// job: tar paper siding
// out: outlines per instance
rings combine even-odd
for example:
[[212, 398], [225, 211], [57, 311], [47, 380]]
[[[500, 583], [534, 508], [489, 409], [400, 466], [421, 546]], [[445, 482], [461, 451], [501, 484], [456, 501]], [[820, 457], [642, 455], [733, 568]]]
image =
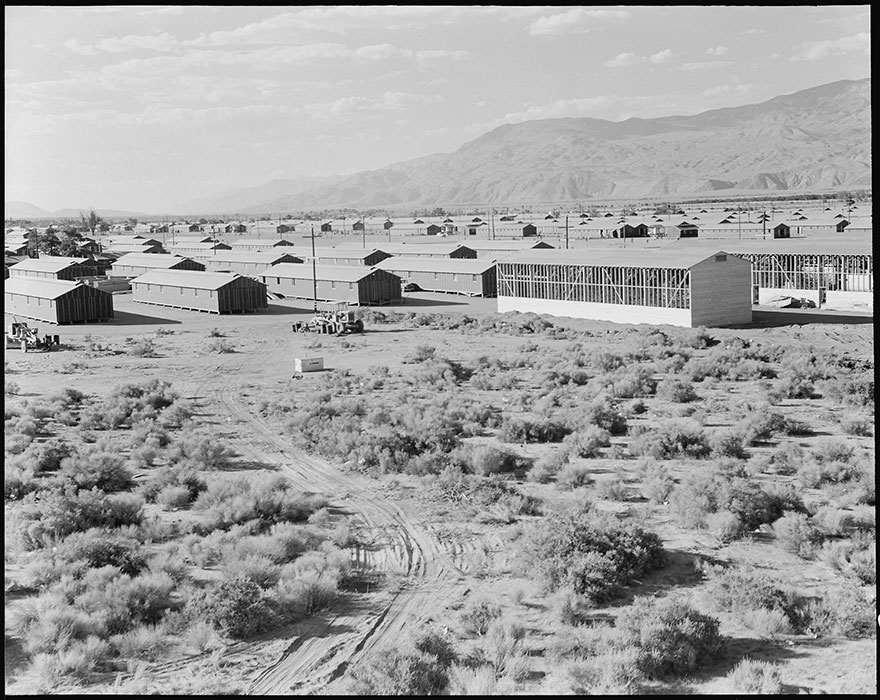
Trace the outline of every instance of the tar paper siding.
[[76, 323], [98, 322], [113, 319], [113, 299], [111, 293], [83, 284], [78, 284], [67, 292], [55, 298], [48, 298], [19, 291], [13, 292], [5, 291], [4, 313], [60, 325]]
[[256, 311], [268, 307], [266, 287], [263, 283], [248, 277], [236, 277], [230, 279], [229, 283], [216, 289], [199, 288], [165, 283], [161, 284], [143, 281], [136, 278], [131, 281], [133, 301], [183, 309], [221, 314]]
[[480, 272], [450, 269], [442, 270], [419, 269], [418, 260], [409, 263], [403, 258], [394, 257], [383, 263], [383, 268], [403, 279], [416, 284], [422, 290], [432, 292], [452, 293], [472, 296], [495, 297], [497, 292], [497, 281], [496, 268], [493, 264]]
[[79, 263], [72, 263], [62, 268], [52, 270], [28, 269], [28, 261], [23, 261], [25, 263], [9, 267], [10, 277], [30, 277], [42, 279], [51, 279], [73, 281], [82, 277], [92, 276], [96, 273], [94, 266], [89, 266]]
[[209, 272], [231, 272], [257, 279], [268, 266], [283, 263], [303, 263], [303, 259], [289, 254], [280, 253], [273, 258], [274, 252], [260, 259], [247, 259], [247, 252], [241, 257], [245, 259], [236, 259], [233, 250], [227, 254], [207, 255], [200, 258]]
[[126, 264], [122, 258], [110, 265], [114, 276], [123, 277], [136, 277], [155, 269], [175, 270], [205, 271], [205, 266], [201, 263], [188, 258], [180, 258], [179, 262], [170, 265]]
[[719, 253], [693, 265], [690, 269], [691, 327], [712, 327], [742, 325], [752, 323], [752, 303], [750, 286], [751, 276], [751, 264], [739, 257], [724, 253]]
[[[316, 249], [314, 257], [320, 264], [361, 265], [371, 267], [388, 258], [392, 257], [391, 254], [379, 250], [359, 252], [355, 251], [346, 251], [324, 250]], [[312, 257], [309, 254], [307, 258]]]
[[265, 270], [261, 278], [269, 292], [281, 294], [285, 297], [342, 302], [355, 305], [386, 305], [401, 298], [401, 280], [397, 275], [381, 270], [372, 270], [361, 279], [327, 279], [328, 275], [319, 273], [318, 278], [315, 282], [311, 275], [311, 264], [304, 262], [303, 267], [308, 273], [301, 276], [287, 276], [280, 270], [278, 275], [265, 274], [271, 270]]

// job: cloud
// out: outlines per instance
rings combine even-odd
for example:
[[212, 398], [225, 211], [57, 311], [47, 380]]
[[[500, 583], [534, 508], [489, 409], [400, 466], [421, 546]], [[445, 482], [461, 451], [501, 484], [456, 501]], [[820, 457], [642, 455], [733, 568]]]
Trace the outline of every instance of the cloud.
[[713, 56], [721, 56], [729, 52], [729, 48], [724, 46], [719, 46], [707, 49], [706, 54]]
[[870, 33], [862, 32], [857, 34], [837, 39], [831, 39], [812, 42], [806, 42], [795, 46], [795, 54], [791, 57], [790, 61], [810, 61], [821, 60], [834, 55], [842, 55], [854, 53], [870, 54]]
[[745, 83], [743, 84], [728, 84], [717, 86], [704, 90], [700, 95], [710, 97], [724, 95], [742, 96], [753, 92], [756, 86], [751, 83]]
[[656, 64], [660, 64], [668, 62], [672, 58], [673, 52], [669, 49], [667, 49], [652, 55], [649, 59], [651, 63]]
[[303, 106], [302, 111], [312, 118], [337, 118], [360, 113], [385, 112], [394, 112], [407, 110], [414, 107], [441, 102], [442, 98], [438, 95], [424, 95], [412, 93], [387, 91], [378, 98], [359, 96], [352, 96], [341, 98], [329, 103], [316, 103]]
[[580, 34], [600, 30], [611, 24], [618, 24], [631, 16], [627, 10], [609, 9], [592, 9], [581, 7], [577, 7], [565, 12], [539, 17], [531, 22], [529, 29], [530, 35], [549, 35]]
[[626, 52], [617, 55], [614, 59], [607, 61], [604, 65], [608, 67], [622, 67], [632, 65], [644, 61], [644, 58], [632, 53]]
[[688, 62], [681, 65], [682, 70], [708, 70], [716, 68], [729, 66], [735, 63], [732, 61], [706, 61], [704, 62]]

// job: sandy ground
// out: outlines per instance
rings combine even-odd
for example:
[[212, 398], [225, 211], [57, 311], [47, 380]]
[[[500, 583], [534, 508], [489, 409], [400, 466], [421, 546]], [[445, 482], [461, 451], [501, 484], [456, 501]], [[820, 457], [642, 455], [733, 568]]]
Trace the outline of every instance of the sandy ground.
[[[468, 337], [398, 324], [370, 326], [363, 335], [340, 337], [291, 333], [291, 323], [311, 314], [311, 301], [274, 301], [266, 313], [220, 316], [133, 303], [129, 295], [114, 295], [116, 319], [100, 324], [54, 327], [34, 322], [41, 332], [57, 333], [71, 349], [50, 353], [6, 352], [6, 379], [16, 381], [23, 397], [38, 397], [62, 386], [101, 396], [123, 382], [168, 379], [181, 394], [196, 401], [202, 422], [214, 425], [220, 437], [248, 461], [279, 470], [301, 489], [329, 495], [332, 507], [351, 516], [363, 545], [351, 554], [362, 568], [383, 573], [387, 584], [357, 597], [356, 603], [226, 650], [223, 665], [255, 694], [322, 694], [338, 692], [346, 667], [371, 650], [394, 646], [412, 629], [456, 627], [459, 608], [475, 596], [489, 596], [517, 615], [530, 632], [526, 641], [532, 673], [515, 694], [549, 693], [542, 659], [547, 631], [547, 603], [529, 581], [511, 576], [501, 529], [462, 520], [420, 497], [417, 478], [398, 476], [376, 480], [346, 471], [295, 448], [278, 427], [263, 419], [255, 408], [259, 401], [310, 390], [315, 376], [293, 379], [294, 358], [322, 356], [326, 369], [364, 371], [377, 364], [392, 365], [421, 343], [436, 345], [448, 357], [463, 360], [502, 349], [511, 351], [523, 343], [523, 337]], [[876, 641], [806, 640], [775, 644], [749, 639], [742, 630], [726, 629], [737, 637], [715, 669], [675, 687], [657, 686], [656, 693], [724, 694], [732, 691], [723, 676], [742, 656], [780, 661], [787, 692], [865, 693], [876, 686]], [[758, 311], [749, 328], [711, 331], [719, 337], [757, 337], [833, 348], [857, 357], [873, 357], [873, 323], [870, 317], [789, 310]], [[665, 547], [684, 554], [711, 550], [714, 556], [768, 558], [771, 565], [793, 578], [820, 580], [829, 578], [823, 567], [793, 559], [780, 562], [775, 551], [755, 545], [743, 555], [734, 544], [722, 551], [694, 534], [684, 538], [669, 527]], [[465, 314], [477, 317], [496, 313], [496, 301], [417, 292], [395, 307], [378, 307], [383, 311]], [[146, 358], [87, 352], [88, 341], [124, 349], [127, 339], [152, 339], [158, 356]], [[157, 681], [205, 662], [202, 658], [161, 665], [149, 671]], [[218, 329], [235, 351], [226, 355], [207, 352], [212, 329]], [[559, 319], [559, 323], [576, 329], [616, 331], [616, 324]], [[677, 585], [693, 573], [690, 568], [670, 569], [657, 586]], [[7, 673], [17, 662], [14, 645], [7, 645]]]

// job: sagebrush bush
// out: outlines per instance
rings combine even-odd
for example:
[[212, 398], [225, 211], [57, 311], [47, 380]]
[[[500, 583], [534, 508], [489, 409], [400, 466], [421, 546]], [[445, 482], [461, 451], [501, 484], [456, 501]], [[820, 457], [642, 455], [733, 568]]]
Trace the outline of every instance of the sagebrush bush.
[[524, 465], [518, 455], [505, 448], [489, 444], [481, 444], [475, 446], [471, 449], [468, 462], [471, 470], [475, 475], [488, 476], [494, 474], [511, 473], [522, 469]]
[[565, 490], [571, 490], [592, 485], [595, 481], [588, 466], [570, 463], [560, 469], [556, 476], [556, 484], [558, 488]]
[[831, 588], [826, 595], [809, 601], [807, 613], [810, 628], [815, 634], [840, 636], [853, 639], [868, 638], [876, 632], [876, 607], [863, 588], [852, 585], [844, 585]]
[[533, 463], [531, 468], [528, 473], [528, 480], [540, 483], [548, 483], [554, 479], [560, 471], [570, 464], [570, 457], [568, 451], [564, 449], [559, 449], [541, 456]]
[[640, 668], [638, 651], [634, 649], [611, 649], [569, 664], [565, 667], [568, 689], [573, 695], [636, 695], [641, 685], [645, 680], [645, 674]]
[[460, 615], [460, 622], [464, 633], [480, 636], [485, 635], [493, 621], [500, 618], [502, 612], [500, 606], [485, 599], [474, 600], [464, 608]]
[[595, 602], [601, 602], [614, 596], [626, 585], [663, 565], [664, 559], [662, 544], [658, 536], [631, 524], [607, 520], [589, 513], [570, 511], [550, 516], [527, 531], [518, 543], [520, 555], [519, 562], [524, 574], [540, 582], [546, 591], [569, 588]]
[[77, 488], [87, 490], [96, 488], [108, 493], [130, 490], [134, 483], [133, 476], [124, 459], [117, 450], [113, 451], [109, 445], [82, 446], [78, 452], [62, 459], [60, 465], [59, 477], [65, 481], [75, 484]]
[[815, 555], [817, 547], [821, 544], [821, 535], [816, 527], [812, 523], [810, 517], [803, 513], [790, 512], [780, 518], [773, 523], [773, 531], [779, 545], [785, 550], [805, 559], [812, 559]]
[[125, 525], [139, 525], [143, 519], [143, 499], [128, 493], [108, 495], [99, 490], [86, 491], [70, 488], [43, 490], [28, 494], [9, 514], [7, 537], [21, 549], [30, 550], [52, 545], [58, 538], [65, 537], [73, 533], [97, 527], [115, 528]]
[[271, 628], [276, 619], [267, 594], [255, 582], [244, 576], [229, 580], [225, 580], [208, 590], [194, 590], [186, 605], [187, 614], [192, 620], [204, 619], [233, 638], [246, 638]]
[[772, 662], [753, 660], [745, 657], [729, 672], [727, 677], [735, 691], [745, 694], [779, 694], [783, 692], [779, 665]]
[[587, 458], [591, 458], [600, 456], [602, 448], [608, 447], [611, 443], [609, 431], [597, 425], [592, 425], [570, 434], [564, 438], [563, 443], [571, 453], [578, 457]]
[[698, 396], [691, 382], [677, 377], [671, 377], [660, 381], [656, 388], [656, 394], [657, 398], [667, 401], [678, 403], [687, 403], [696, 400]]
[[722, 510], [711, 514], [706, 518], [706, 526], [709, 532], [721, 543], [726, 544], [738, 539], [744, 534], [745, 530], [744, 524], [737, 514], [726, 510]]
[[640, 475], [642, 487], [642, 495], [650, 501], [657, 504], [666, 503], [675, 485], [675, 482], [667, 466], [651, 458], [646, 458], [640, 464]]
[[658, 459], [672, 459], [678, 457], [702, 458], [708, 456], [711, 451], [706, 435], [701, 425], [693, 419], [670, 419], [653, 429], [647, 429], [634, 436], [629, 445], [629, 451], [633, 454], [639, 456], [648, 456]]
[[636, 598], [631, 606], [621, 611], [615, 622], [618, 648], [632, 648], [636, 650], [639, 669], [649, 677], [681, 676], [690, 673], [702, 665], [713, 661], [724, 643], [719, 631], [719, 620], [700, 613], [682, 601], [641, 596]]
[[450, 646], [435, 635], [423, 636], [405, 640], [403, 649], [386, 649], [368, 653], [355, 664], [350, 664], [347, 670], [347, 693], [358, 695], [440, 695], [445, 693], [450, 681], [450, 670], [455, 657]]

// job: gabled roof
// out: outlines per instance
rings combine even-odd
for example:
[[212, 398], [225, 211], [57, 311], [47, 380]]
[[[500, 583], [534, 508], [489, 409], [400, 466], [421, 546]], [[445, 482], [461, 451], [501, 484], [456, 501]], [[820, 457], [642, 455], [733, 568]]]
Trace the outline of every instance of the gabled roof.
[[294, 243], [282, 238], [246, 238], [244, 239], [237, 239], [230, 242], [229, 244], [234, 247], [241, 247], [258, 245], [263, 246], [294, 247]]
[[467, 249], [468, 245], [459, 244], [439, 243], [415, 243], [411, 244], [401, 243], [382, 244], [381, 250], [388, 253], [400, 255], [415, 255], [427, 253], [437, 255], [448, 255], [462, 248]]
[[86, 262], [88, 258], [72, 258], [48, 256], [44, 256], [39, 258], [29, 258], [22, 261], [11, 267], [11, 269], [20, 270], [54, 273], [75, 265], [80, 265]]
[[628, 249], [619, 247], [596, 250], [544, 250], [536, 249], [507, 256], [500, 263], [529, 263], [601, 267], [635, 267], [681, 269], [688, 269], [718, 253], [727, 252], [726, 248], [717, 244], [713, 247], [688, 249], [684, 247], [673, 249], [665, 248], [648, 248]]
[[202, 258], [204, 261], [214, 261], [234, 263], [249, 263], [270, 265], [286, 257], [297, 259], [301, 259], [301, 256], [294, 254], [293, 251], [287, 252], [282, 248], [266, 251], [257, 252], [249, 251], [225, 250], [218, 250]]
[[[837, 234], [842, 237], [829, 238], [815, 237], [775, 239], [725, 240], [722, 247], [727, 252], [733, 254], [742, 253], [795, 254], [814, 255], [822, 254], [831, 255], [872, 255], [872, 240], [870, 236], [855, 238], [846, 238], [844, 234]], [[664, 250], [713, 250], [719, 246], [719, 241], [692, 239], [682, 239], [670, 242], [663, 247]]]
[[120, 257], [113, 262], [113, 266], [124, 266], [147, 267], [160, 269], [165, 268], [169, 268], [178, 263], [187, 260], [194, 262], [192, 259], [173, 254], [156, 254], [129, 253]]
[[[376, 272], [376, 267], [369, 267], [354, 265], [332, 265], [317, 263], [314, 265], [315, 279], [325, 281], [356, 282]], [[262, 276], [295, 279], [312, 279], [313, 273], [313, 264], [280, 263], [273, 266], [268, 267], [263, 271], [256, 274]]]
[[395, 273], [396, 270], [471, 274], [482, 274], [496, 265], [494, 260], [438, 258], [425, 258], [398, 256], [394, 256], [377, 263], [374, 267]]
[[215, 291], [233, 282], [240, 280], [255, 281], [250, 278], [234, 273], [217, 273], [185, 270], [151, 270], [131, 280], [132, 284], [142, 283], [173, 286], [188, 288], [211, 290]]
[[5, 280], [5, 292], [14, 294], [31, 296], [46, 299], [55, 299], [64, 295], [78, 287], [88, 286], [81, 282], [50, 279], [21, 276], [22, 277], [11, 277]]

